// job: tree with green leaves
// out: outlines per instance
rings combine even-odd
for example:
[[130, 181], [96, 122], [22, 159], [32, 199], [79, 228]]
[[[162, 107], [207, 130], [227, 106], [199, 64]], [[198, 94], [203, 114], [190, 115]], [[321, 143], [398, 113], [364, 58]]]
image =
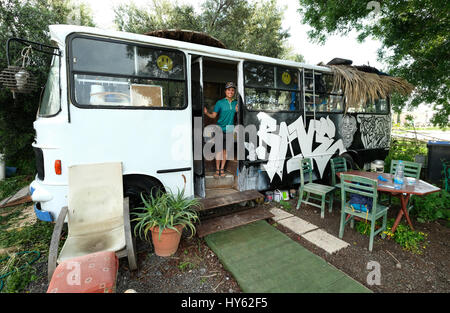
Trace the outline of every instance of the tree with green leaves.
[[151, 31], [165, 29], [182, 29], [207, 33], [223, 42], [228, 49], [258, 54], [273, 57], [282, 57], [286, 55], [287, 48], [284, 41], [289, 37], [289, 33], [282, 28], [283, 11], [278, 8], [275, 0], [260, 1], [232, 0], [205, 0], [201, 5], [201, 12], [197, 14], [191, 5], [179, 5], [166, 0], [153, 0], [144, 7], [140, 8], [133, 3], [119, 6], [115, 8], [115, 23], [119, 30], [137, 33], [145, 33]]
[[[50, 45], [50, 39], [47, 34], [49, 24], [74, 24], [94, 26], [90, 8], [83, 4], [75, 4], [68, 0], [0, 0], [0, 46], [0, 71], [8, 67], [6, 53], [6, 43], [9, 37], [15, 37]], [[33, 122], [35, 119], [41, 93], [40, 89], [30, 94], [16, 94], [16, 99], [13, 99], [12, 93], [1, 85], [0, 90], [0, 153], [4, 154], [7, 163], [16, 166], [23, 173], [34, 173], [32, 142], [34, 138]], [[47, 78], [50, 60], [48, 55], [43, 55], [33, 50], [32, 55], [33, 62], [31, 71], [37, 78], [39, 86], [43, 86]], [[10, 65], [22, 65], [14, 63], [20, 62], [20, 54], [23, 47], [12, 43], [10, 54]]]
[[[334, 34], [344, 35], [353, 30], [357, 30], [359, 42], [371, 37], [381, 41], [382, 47], [379, 51], [379, 60], [387, 65], [389, 74], [405, 78], [416, 87], [411, 97], [409, 107], [416, 107], [421, 103], [432, 103], [437, 113], [433, 117], [431, 122], [442, 127], [450, 127], [450, 106], [449, 102], [450, 90], [450, 46], [449, 42], [450, 28], [450, 2], [434, 0], [371, 1], [363, 0], [347, 1], [335, 0], [323, 1], [309, 0], [299, 0], [300, 4], [299, 12], [304, 22], [313, 28], [308, 34], [311, 39], [323, 43], [329, 35]], [[396, 96], [392, 99], [395, 111], [401, 111], [407, 102], [405, 97]]]

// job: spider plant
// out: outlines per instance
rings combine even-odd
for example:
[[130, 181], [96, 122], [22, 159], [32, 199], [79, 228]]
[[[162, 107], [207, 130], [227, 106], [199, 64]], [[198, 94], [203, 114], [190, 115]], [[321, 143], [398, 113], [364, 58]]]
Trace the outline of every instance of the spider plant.
[[196, 198], [190, 199], [185, 197], [184, 188], [176, 193], [169, 192], [165, 193], [159, 189], [155, 196], [151, 194], [147, 196], [141, 195], [144, 207], [136, 208], [137, 212], [131, 213], [136, 217], [132, 220], [137, 222], [134, 229], [134, 235], [138, 232], [141, 238], [143, 237], [148, 240], [148, 233], [151, 228], [155, 227], [159, 227], [159, 238], [161, 237], [161, 233], [166, 229], [172, 229], [180, 233], [178, 229], [174, 226], [179, 225], [183, 225], [191, 230], [191, 238], [195, 233], [195, 227], [194, 223], [199, 220], [197, 211], [194, 209], [200, 206], [200, 202]]

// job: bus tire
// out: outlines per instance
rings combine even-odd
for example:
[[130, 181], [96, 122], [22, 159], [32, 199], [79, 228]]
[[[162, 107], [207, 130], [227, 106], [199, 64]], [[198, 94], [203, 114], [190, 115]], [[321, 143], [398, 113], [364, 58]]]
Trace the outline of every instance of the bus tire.
[[340, 156], [343, 157], [346, 161], [348, 171], [349, 170], [355, 169], [355, 163], [352, 157], [349, 153], [345, 153]]
[[156, 196], [159, 191], [165, 192], [164, 188], [160, 181], [152, 177], [141, 175], [136, 175], [125, 175], [123, 178], [123, 187], [124, 197], [129, 197], [130, 209], [131, 210], [138, 207], [142, 207], [143, 203], [141, 198], [141, 194]]

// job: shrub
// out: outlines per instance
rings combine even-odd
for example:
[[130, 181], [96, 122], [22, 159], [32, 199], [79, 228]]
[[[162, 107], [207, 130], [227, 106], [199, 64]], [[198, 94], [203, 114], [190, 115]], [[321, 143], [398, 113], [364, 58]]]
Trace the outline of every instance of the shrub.
[[434, 221], [438, 219], [447, 219], [447, 226], [450, 226], [450, 193], [444, 190], [439, 191], [425, 196], [417, 197], [412, 198], [413, 209], [411, 211], [411, 215], [415, 216], [419, 222], [429, 222]]

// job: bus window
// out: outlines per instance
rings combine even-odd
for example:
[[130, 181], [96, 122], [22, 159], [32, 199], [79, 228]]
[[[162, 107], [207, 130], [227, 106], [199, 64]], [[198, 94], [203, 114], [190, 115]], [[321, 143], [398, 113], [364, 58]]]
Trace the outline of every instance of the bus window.
[[342, 91], [333, 90], [333, 76], [325, 73], [316, 74], [314, 83], [315, 91], [315, 100], [312, 92], [311, 92], [313, 84], [312, 79], [305, 79], [305, 107], [307, 112], [313, 112], [315, 107], [316, 112], [343, 112], [343, 96]]
[[357, 107], [350, 107], [348, 108], [348, 112], [353, 113], [367, 113], [384, 114], [389, 113], [389, 109], [388, 104], [386, 99], [378, 99], [373, 102], [369, 101], [365, 103], [361, 102]]
[[145, 47], [124, 43], [81, 37], [75, 37], [71, 42], [72, 55], [71, 60], [71, 65], [74, 89], [74, 102], [81, 106], [136, 107], [159, 108], [185, 108], [187, 103], [185, 93], [186, 86], [185, 73], [185, 61], [184, 54], [179, 51], [149, 47]]
[[54, 56], [52, 62], [52, 63], [42, 99], [39, 110], [39, 116], [50, 116], [54, 115], [58, 113], [60, 109], [60, 95], [59, 76], [60, 66], [59, 68], [60, 60], [60, 56]]
[[247, 62], [244, 64], [245, 86], [245, 101], [246, 105], [249, 110], [274, 111], [298, 111], [300, 107], [299, 103], [298, 74], [298, 70], [269, 64], [260, 64]]

